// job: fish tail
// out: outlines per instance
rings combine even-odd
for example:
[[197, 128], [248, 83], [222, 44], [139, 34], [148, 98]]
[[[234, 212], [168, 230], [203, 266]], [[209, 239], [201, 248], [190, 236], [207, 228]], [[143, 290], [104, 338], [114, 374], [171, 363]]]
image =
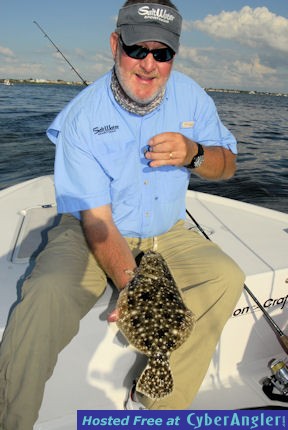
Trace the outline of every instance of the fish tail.
[[170, 394], [173, 390], [174, 383], [173, 382], [173, 378], [168, 359], [167, 357], [163, 358], [163, 357], [150, 357], [144, 370], [140, 376], [138, 380], [136, 389], [141, 393], [153, 399], [158, 399], [166, 396]]

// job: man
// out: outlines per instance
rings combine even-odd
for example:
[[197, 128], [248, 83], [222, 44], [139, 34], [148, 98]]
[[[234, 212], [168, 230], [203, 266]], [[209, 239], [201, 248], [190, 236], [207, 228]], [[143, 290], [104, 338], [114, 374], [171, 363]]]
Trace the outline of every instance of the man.
[[[129, 273], [135, 269], [135, 256], [152, 248], [157, 241], [157, 249], [166, 260], [187, 305], [197, 317], [195, 331], [180, 349], [171, 354], [171, 364], [175, 385], [173, 394], [156, 401], [140, 395], [131, 390], [127, 408], [182, 409], [189, 407], [203, 380], [222, 330], [242, 291], [243, 274], [236, 264], [215, 245], [194, 232], [184, 230], [185, 196], [191, 172], [208, 179], [227, 179], [235, 173], [236, 140], [220, 121], [211, 98], [191, 79], [177, 72], [172, 72], [173, 60], [178, 49], [181, 29], [181, 17], [175, 6], [168, 0], [157, 2], [128, 0], [119, 12], [117, 27], [110, 40], [115, 68], [80, 93], [58, 116], [48, 130], [48, 136], [56, 144], [55, 181], [58, 210], [64, 214], [60, 224], [50, 232], [48, 244], [38, 258], [34, 271], [23, 287], [23, 299], [14, 311], [4, 335], [0, 357], [1, 385], [2, 430], [30, 430], [35, 422], [41, 404], [45, 382], [51, 376], [59, 352], [77, 334], [80, 319], [91, 309], [104, 290], [109, 277], [120, 291], [129, 281]], [[117, 319], [117, 314], [110, 315], [110, 321]]]

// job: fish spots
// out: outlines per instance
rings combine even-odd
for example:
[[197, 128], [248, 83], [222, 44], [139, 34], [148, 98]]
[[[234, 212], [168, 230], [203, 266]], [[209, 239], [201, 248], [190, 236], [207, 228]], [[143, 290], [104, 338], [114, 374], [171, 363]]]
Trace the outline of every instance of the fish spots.
[[173, 389], [173, 378], [170, 367], [169, 358], [171, 353], [182, 345], [190, 334], [194, 326], [195, 320], [194, 315], [185, 305], [166, 262], [158, 252], [149, 251], [144, 254], [133, 278], [121, 292], [117, 304], [119, 312], [118, 326], [131, 345], [148, 357], [148, 362], [137, 383], [137, 390], [152, 398], [161, 398], [171, 393]]

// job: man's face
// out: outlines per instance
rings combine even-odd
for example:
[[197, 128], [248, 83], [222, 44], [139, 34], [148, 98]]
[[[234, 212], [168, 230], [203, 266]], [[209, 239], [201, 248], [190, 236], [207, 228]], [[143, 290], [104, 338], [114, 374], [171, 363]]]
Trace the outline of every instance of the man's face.
[[[173, 63], [173, 59], [167, 62], [157, 62], [151, 53], [141, 60], [130, 58], [123, 50], [118, 41], [119, 37], [117, 33], [112, 33], [110, 40], [112, 53], [114, 57], [116, 73], [119, 81], [126, 94], [133, 100], [140, 104], [146, 104], [152, 101], [163, 90], [170, 75]], [[166, 46], [159, 42], [143, 42], [138, 44], [149, 49], [154, 49], [165, 48]]]

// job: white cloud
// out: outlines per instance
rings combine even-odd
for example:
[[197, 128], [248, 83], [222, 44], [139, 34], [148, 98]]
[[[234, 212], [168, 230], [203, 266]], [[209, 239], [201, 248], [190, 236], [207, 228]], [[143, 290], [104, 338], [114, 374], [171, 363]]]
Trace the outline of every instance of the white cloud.
[[256, 56], [248, 63], [242, 62], [238, 60], [234, 61], [233, 66], [234, 70], [241, 75], [244, 76], [249, 79], [249, 78], [258, 79], [262, 79], [269, 75], [270, 76], [275, 74], [276, 70], [272, 68], [266, 66], [260, 63], [260, 60], [258, 56]]
[[231, 12], [223, 11], [218, 15], [208, 15], [202, 21], [198, 20], [193, 22], [186, 22], [183, 28], [187, 30], [195, 28], [207, 33], [215, 38], [232, 39], [246, 45], [254, 47], [259, 46], [269, 47], [284, 52], [288, 52], [288, 19], [270, 12], [267, 7], [258, 7], [254, 9], [248, 6], [244, 6], [240, 11], [233, 11]]
[[198, 49], [185, 46], [180, 46], [178, 57], [179, 59], [183, 60], [183, 59], [191, 61], [196, 64], [200, 66], [204, 66], [208, 64], [209, 62], [209, 58], [205, 55], [201, 55], [200, 50]]
[[92, 55], [86, 54], [84, 59], [79, 58], [79, 63], [77, 60], [77, 70], [81, 70], [81, 75], [86, 77], [84, 78], [88, 80], [93, 80], [99, 77], [105, 73], [112, 68], [113, 64], [112, 54], [100, 53]]
[[26, 63], [22, 63], [18, 62], [17, 66], [13, 65], [5, 65], [0, 67], [0, 73], [2, 76], [6, 76], [8, 78], [16, 78], [20, 79], [24, 77], [28, 78], [33, 77], [38, 77], [42, 75], [43, 71], [43, 66], [39, 64], [33, 63], [34, 64]]
[[[184, 19], [183, 18], [182, 27], [182, 31], [191, 31], [193, 28], [193, 21], [188, 21]], [[196, 22], [198, 22], [197, 20]]]
[[[184, 61], [179, 59], [176, 64], [176, 68], [180, 71], [190, 76], [198, 82], [202, 87], [224, 88], [228, 88], [252, 90], [256, 90], [285, 91], [280, 86], [277, 78], [278, 74], [277, 69], [269, 67], [261, 63], [260, 58], [256, 55], [250, 58], [242, 57], [236, 58], [231, 62], [231, 57], [222, 56], [218, 56], [217, 60], [210, 58], [210, 66], [206, 67], [191, 61]], [[269, 88], [266, 86], [269, 81]]]
[[6, 57], [14, 57], [15, 55], [11, 49], [6, 47], [0, 46], [0, 55], [2, 55]]

